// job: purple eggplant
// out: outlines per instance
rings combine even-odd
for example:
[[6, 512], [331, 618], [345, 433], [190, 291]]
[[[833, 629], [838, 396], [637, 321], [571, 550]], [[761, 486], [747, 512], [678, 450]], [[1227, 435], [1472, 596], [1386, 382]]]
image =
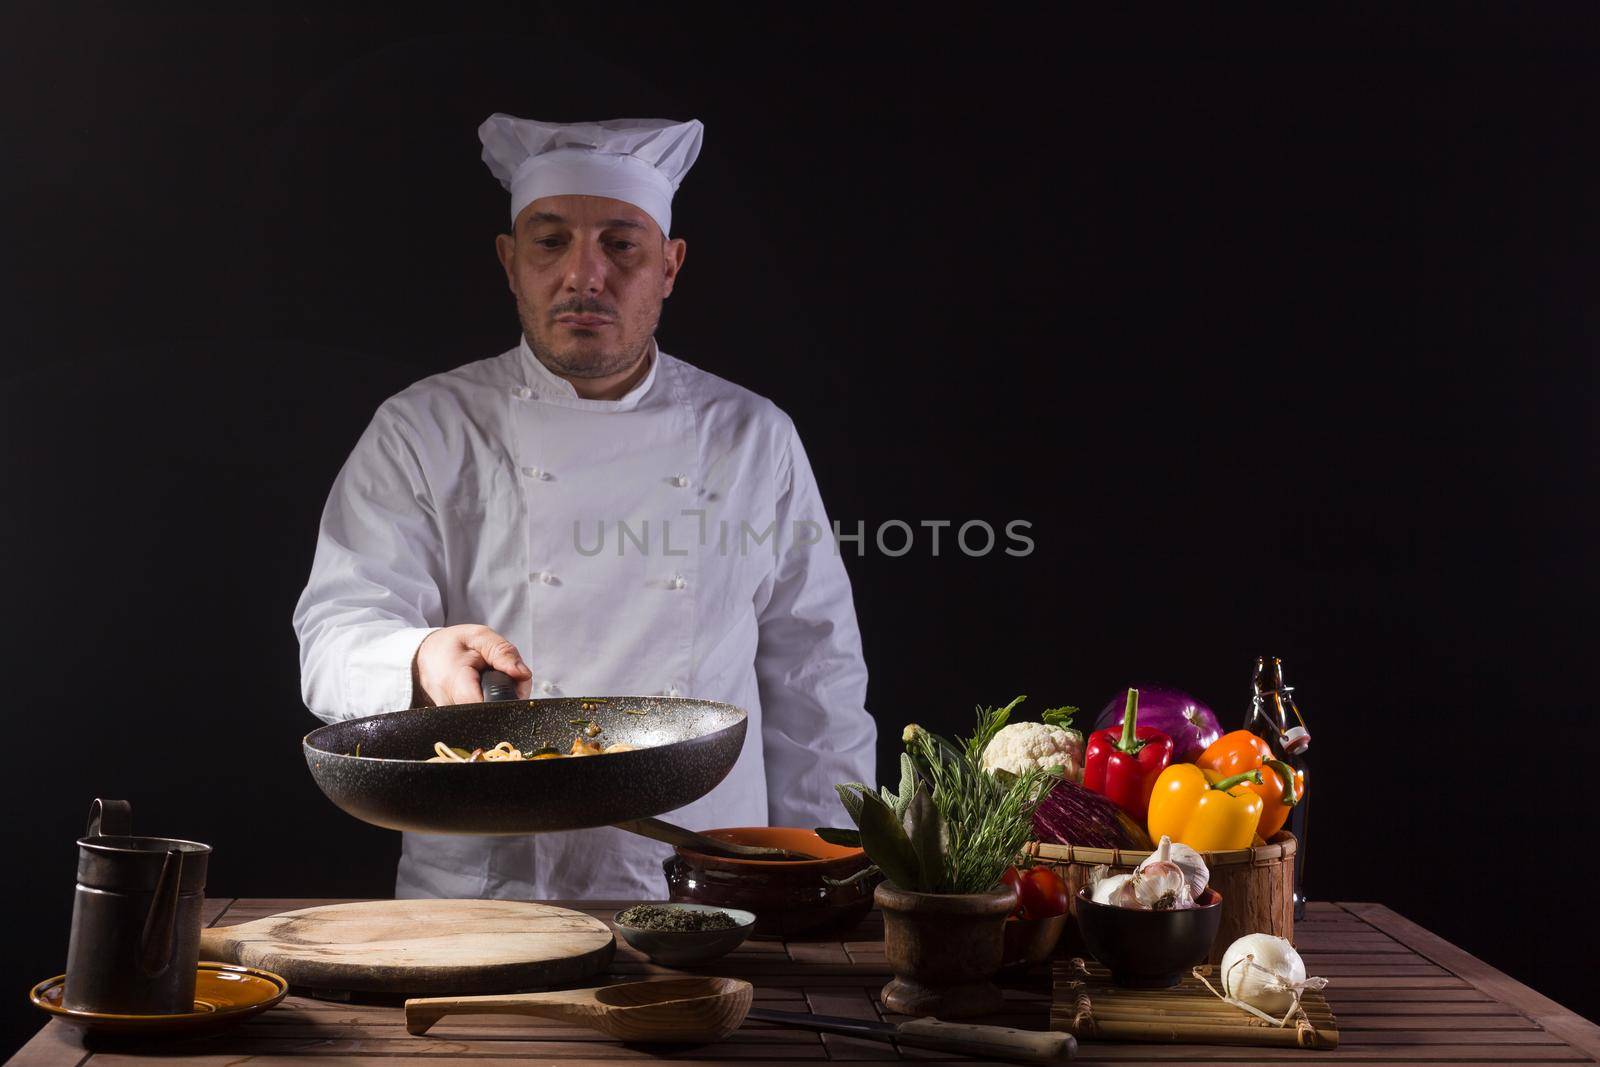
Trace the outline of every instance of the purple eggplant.
[[[1152, 727], [1168, 735], [1173, 741], [1172, 763], [1193, 762], [1212, 743], [1221, 737], [1223, 731], [1215, 715], [1210, 708], [1185, 692], [1168, 686], [1150, 684], [1132, 686], [1139, 690], [1138, 707], [1138, 726]], [[1096, 719], [1094, 730], [1121, 725], [1124, 716], [1126, 693], [1125, 687], [1105, 707]]]

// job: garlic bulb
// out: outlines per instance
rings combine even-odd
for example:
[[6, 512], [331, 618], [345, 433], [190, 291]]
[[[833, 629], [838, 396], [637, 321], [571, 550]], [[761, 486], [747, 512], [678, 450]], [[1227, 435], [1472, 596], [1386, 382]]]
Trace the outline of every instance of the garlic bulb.
[[1156, 851], [1139, 865], [1137, 871], [1141, 872], [1148, 866], [1157, 862], [1171, 862], [1182, 868], [1191, 898], [1197, 901], [1209, 883], [1209, 869], [1198, 851], [1185, 844], [1171, 842], [1169, 837], [1163, 835]]
[[1229, 998], [1255, 1007], [1273, 1015], [1280, 1015], [1291, 1010], [1297, 1001], [1300, 990], [1309, 986], [1303, 960], [1287, 939], [1263, 933], [1257, 933], [1238, 938], [1225, 952], [1219, 969], [1224, 994]]
[[1124, 885], [1132, 879], [1132, 874], [1117, 874], [1104, 878], [1093, 887], [1092, 898], [1096, 903], [1109, 904], [1113, 902], [1113, 898]]
[[1151, 910], [1180, 910], [1194, 907], [1193, 895], [1190, 890], [1187, 871], [1170, 858], [1172, 844], [1169, 837], [1163, 836], [1157, 850], [1136, 869], [1131, 883], [1138, 906]]
[[1114, 890], [1110, 893], [1106, 902], [1117, 907], [1142, 910], [1148, 910], [1147, 906], [1141, 902], [1137, 890], [1137, 878], [1132, 874], [1116, 877], [1117, 884]]
[[1101, 864], [1091, 869], [1089, 877], [1089, 885], [1091, 889], [1091, 898], [1094, 902], [1102, 904], [1111, 904], [1113, 895], [1133, 876], [1129, 874], [1111, 874], [1109, 865]]

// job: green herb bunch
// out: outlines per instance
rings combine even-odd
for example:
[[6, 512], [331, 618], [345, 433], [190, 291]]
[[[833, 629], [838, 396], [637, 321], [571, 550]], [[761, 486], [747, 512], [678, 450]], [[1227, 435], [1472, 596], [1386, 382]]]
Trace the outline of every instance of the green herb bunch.
[[904, 729], [899, 789], [876, 791], [861, 782], [837, 785], [842, 802], [859, 829], [860, 843], [873, 863], [860, 877], [879, 871], [898, 888], [925, 893], [979, 893], [994, 888], [1030, 837], [1033, 811], [1061, 778], [1058, 768], [1032, 769], [1021, 775], [985, 771], [980, 764], [984, 750], [1024, 697], [1018, 697], [1002, 709], [978, 707], [975, 732], [960, 746], [913, 723]]

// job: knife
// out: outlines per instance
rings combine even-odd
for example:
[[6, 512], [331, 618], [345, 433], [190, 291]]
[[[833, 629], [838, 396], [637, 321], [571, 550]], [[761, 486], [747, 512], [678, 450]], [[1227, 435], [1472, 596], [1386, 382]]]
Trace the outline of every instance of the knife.
[[918, 1018], [899, 1024], [751, 1008], [747, 1019], [883, 1042], [897, 1042], [903, 1045], [1034, 1064], [1053, 1065], [1065, 1064], [1076, 1054], [1077, 1042], [1071, 1034], [1056, 1031], [1040, 1032], [1007, 1027], [946, 1022], [931, 1018]]

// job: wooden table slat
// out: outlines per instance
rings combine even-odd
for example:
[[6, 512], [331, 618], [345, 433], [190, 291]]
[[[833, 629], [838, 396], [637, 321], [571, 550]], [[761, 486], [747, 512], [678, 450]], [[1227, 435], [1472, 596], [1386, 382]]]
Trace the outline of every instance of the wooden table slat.
[[[1202, 1063], [1208, 1065], [1291, 1062], [1408, 1063], [1582, 1063], [1600, 1059], [1600, 1028], [1380, 905], [1315, 902], [1295, 933], [1310, 973], [1332, 978], [1325, 995], [1341, 1026], [1341, 1047], [1328, 1053], [1204, 1045], [1155, 1045], [1084, 1042], [1078, 1058], [1085, 1063]], [[178, 1056], [189, 1067], [234, 1067], [244, 1060], [323, 1067], [436, 1067], [443, 1060], [480, 1060], [584, 1067], [663, 1058], [680, 1067], [725, 1067], [738, 1063], [939, 1060], [958, 1066], [973, 1060], [751, 1021], [722, 1043], [661, 1052], [616, 1042], [599, 1033], [564, 1023], [504, 1016], [456, 1016], [444, 1021], [422, 1039], [405, 1034], [398, 998], [361, 998], [343, 1001], [295, 995], [274, 1010], [232, 1029], [177, 1044], [136, 1046], [85, 1042], [78, 1030], [53, 1020], [9, 1062], [18, 1067], [131, 1067]], [[771, 1009], [897, 1022], [878, 999], [890, 972], [883, 953], [881, 916], [874, 913], [844, 940], [752, 939], [710, 966], [687, 972], [657, 965], [620, 943], [607, 982], [692, 973], [736, 975], [754, 982], [756, 1004]], [[1007, 983], [1004, 1009], [984, 1022], [1038, 1029], [1047, 1027], [1050, 997], [1047, 971], [1041, 968]], [[203, 921], [220, 926], [343, 900], [220, 898], [205, 903]], [[628, 901], [555, 902], [606, 920]]]
[[1324, 995], [1332, 1004], [1336, 999], [1340, 1002], [1434, 1002], [1438, 1003], [1473, 1002], [1497, 1003], [1491, 997], [1463, 982], [1459, 988], [1443, 989], [1389, 989], [1377, 990], [1354, 988], [1342, 983], [1337, 986], [1330, 985]]
[[1467, 952], [1379, 903], [1339, 903], [1340, 907], [1404, 944], [1420, 955], [1447, 969], [1500, 1002], [1525, 1014], [1539, 1025], [1591, 1058], [1600, 1059], [1600, 1027], [1514, 979]]
[[234, 903], [234, 898], [208, 898], [202, 903], [201, 918], [202, 925], [208, 927], [214, 925], [217, 921], [228, 909]]
[[1340, 1006], [1330, 1004], [1342, 1029], [1347, 1025], [1354, 1027], [1377, 1025], [1376, 1020], [1398, 1017], [1413, 1020], [1426, 1020], [1431, 1024], [1452, 1025], [1469, 1028], [1478, 1026], [1508, 1028], [1538, 1026], [1533, 1021], [1505, 1006], [1492, 1002], [1452, 1003], [1413, 1003], [1351, 1002]]
[[841, 942], [796, 942], [787, 945], [787, 954], [790, 960], [808, 964], [841, 964], [848, 965], [852, 963], [852, 959]]
[[8, 1061], [7, 1067], [74, 1067], [88, 1059], [91, 1053], [85, 1046], [82, 1032], [77, 1028], [58, 1020], [50, 1019], [43, 1028]]
[[[841, 990], [833, 987], [806, 987], [805, 996], [812, 1014], [841, 1017], [873, 1022], [882, 1021], [869, 991], [861, 988]], [[838, 1034], [823, 1034], [822, 1039], [830, 1060], [878, 1061], [895, 1056], [894, 1046]]]

